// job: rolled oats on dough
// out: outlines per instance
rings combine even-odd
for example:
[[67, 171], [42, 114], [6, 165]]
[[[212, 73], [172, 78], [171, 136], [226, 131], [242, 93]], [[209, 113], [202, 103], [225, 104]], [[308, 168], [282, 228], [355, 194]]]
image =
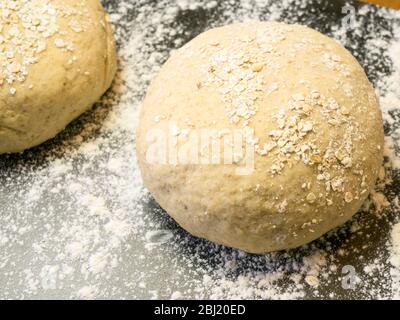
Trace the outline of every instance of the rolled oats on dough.
[[[362, 68], [353, 56], [337, 42], [307, 27], [271, 22], [250, 22], [213, 29], [201, 34], [173, 54], [153, 81], [143, 104], [137, 136], [137, 153], [144, 182], [159, 204], [185, 229], [194, 235], [228, 246], [255, 253], [267, 252], [297, 247], [312, 241], [351, 218], [359, 209], [374, 186], [383, 159], [383, 129], [381, 112], [373, 89]], [[168, 145], [173, 141], [178, 149], [194, 134], [204, 128], [212, 128], [221, 142], [226, 132], [240, 129], [246, 132], [245, 143], [254, 148], [254, 171], [246, 175], [237, 174], [238, 163], [181, 163], [167, 158], [159, 163], [149, 161], [147, 153], [150, 147], [149, 132], [166, 132]]]

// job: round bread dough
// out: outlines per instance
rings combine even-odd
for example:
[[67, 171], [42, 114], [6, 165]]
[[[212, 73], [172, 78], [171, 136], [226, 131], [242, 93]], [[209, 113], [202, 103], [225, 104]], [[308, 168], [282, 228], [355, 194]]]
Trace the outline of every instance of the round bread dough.
[[181, 226], [192, 234], [221, 244], [254, 253], [260, 253], [298, 247], [313, 240], [350, 219], [361, 206], [374, 186], [383, 160], [383, 129], [381, 113], [373, 88], [356, 59], [337, 42], [307, 27], [269, 22], [253, 22], [226, 26], [205, 32], [174, 53], [151, 84], [143, 105], [137, 135], [137, 154], [144, 182], [156, 200]]
[[37, 145], [51, 138], [64, 129], [67, 124], [90, 108], [109, 87], [116, 72], [116, 55], [114, 39], [108, 17], [99, 0], [12, 0], [5, 0], [0, 2], [0, 154], [18, 152]]

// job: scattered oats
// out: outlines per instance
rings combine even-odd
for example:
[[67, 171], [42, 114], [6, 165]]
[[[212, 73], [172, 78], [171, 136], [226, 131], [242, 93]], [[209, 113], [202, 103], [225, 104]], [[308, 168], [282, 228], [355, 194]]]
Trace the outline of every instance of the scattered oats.
[[350, 192], [346, 192], [345, 195], [345, 201], [348, 203], [352, 202], [354, 198], [353, 197], [352, 193]]
[[313, 193], [309, 193], [306, 198], [306, 200], [310, 203], [314, 203], [317, 198], [315, 194]]
[[252, 68], [254, 72], [261, 72], [263, 70], [264, 66], [264, 64], [260, 63], [256, 63], [258, 64], [254, 64]]

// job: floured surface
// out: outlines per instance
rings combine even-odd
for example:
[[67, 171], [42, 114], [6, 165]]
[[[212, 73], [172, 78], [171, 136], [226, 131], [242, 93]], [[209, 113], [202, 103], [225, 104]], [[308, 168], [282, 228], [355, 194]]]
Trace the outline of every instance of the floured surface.
[[[252, 3], [245, 0], [221, 3], [206, 1], [157, 1], [139, 5], [132, 1], [104, 1], [116, 28], [121, 70], [113, 88], [96, 108], [76, 121], [57, 139], [23, 155], [0, 158], [0, 297], [5, 298], [252, 298], [391, 298], [400, 296], [399, 216], [399, 177], [400, 161], [398, 157], [400, 90], [400, 38], [400, 13], [366, 6], [357, 9], [355, 31], [351, 29], [346, 33], [341, 24], [341, 6], [316, 5], [317, 1], [256, 1]], [[215, 26], [248, 19], [276, 20], [306, 24], [338, 39], [355, 54], [378, 89], [385, 119], [386, 147], [386, 164], [376, 191], [365, 205], [365, 210], [347, 225], [306, 247], [286, 252], [256, 256], [214, 245], [206, 241], [193, 238], [178, 227], [154, 202], [143, 188], [136, 163], [134, 134], [139, 106], [149, 82], [173, 49], [178, 48], [200, 32]], [[343, 286], [342, 274], [351, 265], [356, 273], [354, 289]]]

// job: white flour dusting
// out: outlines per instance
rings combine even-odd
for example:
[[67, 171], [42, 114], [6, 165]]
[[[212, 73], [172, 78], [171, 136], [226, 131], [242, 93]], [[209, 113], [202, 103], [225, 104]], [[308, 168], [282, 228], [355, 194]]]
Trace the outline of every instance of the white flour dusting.
[[[21, 156], [0, 157], [0, 298], [68, 298], [85, 299], [108, 298], [152, 298], [183, 299], [187, 298], [268, 299], [332, 298], [392, 298], [400, 296], [400, 266], [399, 217], [398, 185], [400, 124], [400, 13], [366, 6], [357, 12], [356, 32], [344, 30], [341, 24], [341, 13], [335, 18], [324, 9], [312, 8], [317, 1], [303, 0], [166, 1], [162, 0], [139, 5], [136, 1], [111, 1], [107, 7], [115, 27], [119, 47], [120, 69], [112, 89], [93, 110], [79, 119], [54, 141]], [[316, 27], [323, 26], [323, 32], [330, 34], [351, 49], [366, 69], [379, 92], [386, 128], [386, 158], [385, 171], [374, 195], [365, 205], [363, 211], [351, 222], [320, 240], [300, 249], [264, 255], [251, 255], [190, 237], [162, 212], [143, 188], [135, 157], [134, 135], [140, 103], [150, 81], [173, 49], [178, 48], [200, 32], [215, 26], [253, 19], [299, 22]], [[343, 266], [353, 266], [358, 280], [355, 289], [341, 289], [344, 278]], [[360, 45], [356, 37], [365, 37], [366, 45]], [[371, 16], [385, 20], [381, 27]], [[367, 22], [368, 28], [363, 33], [363, 22]]]

